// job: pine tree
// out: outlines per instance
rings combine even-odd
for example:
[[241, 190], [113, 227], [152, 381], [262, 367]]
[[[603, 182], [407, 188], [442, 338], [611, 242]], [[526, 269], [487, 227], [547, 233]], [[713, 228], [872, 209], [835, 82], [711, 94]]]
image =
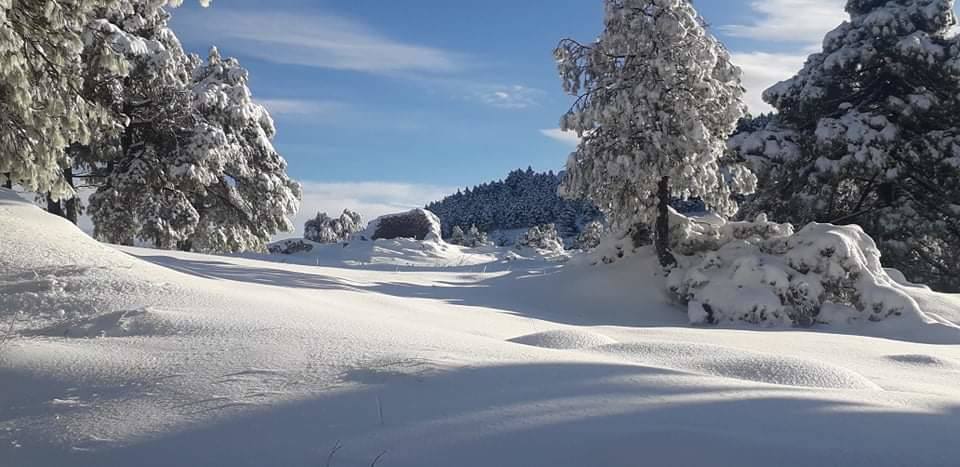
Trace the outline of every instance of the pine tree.
[[[131, 123], [120, 138], [121, 157], [110, 162], [106, 181], [91, 198], [91, 211], [98, 238], [128, 244], [136, 238], [151, 242], [157, 247], [212, 252], [263, 251], [272, 234], [293, 229], [289, 219], [299, 205], [300, 187], [285, 175], [286, 163], [270, 143], [276, 129], [266, 109], [253, 102], [247, 83], [247, 73], [235, 59], [222, 59], [214, 48], [207, 63], [201, 64], [197, 57], [182, 58], [181, 53], [161, 54], [173, 67], [167, 72], [147, 71], [143, 82], [134, 84], [126, 93], [130, 101], [126, 114], [131, 115]], [[171, 33], [167, 49], [183, 51]]]
[[[115, 131], [119, 123], [115, 115], [85, 92], [88, 86], [85, 67], [95, 60], [96, 66], [119, 76], [124, 76], [128, 70], [123, 48], [129, 44], [120, 41], [110, 42], [108, 47], [100, 47], [95, 55], [87, 56], [91, 44], [110, 32], [91, 26], [91, 21], [101, 17], [103, 12], [116, 7], [118, 0], [91, 0], [79, 1], [57, 0], [8, 0], [0, 3], [0, 104], [0, 182], [9, 187], [16, 183], [31, 191], [47, 194], [51, 201], [73, 197], [74, 191], [64, 176], [64, 170], [72, 167], [65, 148], [75, 143], [85, 145], [100, 134]], [[168, 2], [159, 0], [141, 3], [158, 9]]]
[[451, 233], [450, 238], [450, 243], [457, 245], [465, 245], [465, 233], [460, 226], [454, 226]]
[[909, 279], [946, 290], [960, 291], [960, 65], [960, 41], [948, 33], [956, 22], [952, 0], [850, 0], [845, 7], [851, 18], [826, 36], [822, 52], [810, 56], [799, 74], [766, 90], [763, 98], [779, 111], [764, 127], [736, 135], [730, 146], [751, 161], [761, 180], [759, 192], [745, 210], [746, 217], [765, 211], [778, 220], [802, 224], [813, 221], [860, 225], [876, 240], [886, 265], [902, 269]]
[[457, 193], [437, 202], [431, 203], [426, 208], [441, 218], [444, 235], [449, 238], [454, 227], [475, 226], [482, 232], [523, 228], [552, 223], [564, 225], [564, 236], [575, 237], [579, 225], [599, 218], [601, 214], [593, 204], [582, 200], [563, 199], [557, 194], [562, 176], [553, 172], [536, 173], [529, 169], [511, 171], [504, 180], [487, 183]]
[[[88, 156], [73, 159], [73, 166], [98, 188], [90, 199], [89, 211], [94, 224], [96, 237], [114, 243], [131, 244], [138, 238], [158, 248], [175, 248], [194, 233], [199, 217], [189, 193], [202, 189], [198, 182], [188, 186], [172, 164], [189, 146], [200, 119], [193, 105], [190, 90], [191, 73], [200, 60], [186, 54], [168, 25], [169, 15], [156, 5], [142, 2], [126, 2], [103, 14], [103, 18], [94, 23], [97, 28], [110, 33], [102, 42], [132, 44], [127, 53], [131, 68], [129, 78], [120, 80], [92, 71], [89, 82], [98, 84], [87, 92], [108, 103], [127, 121], [119, 135], [100, 138], [84, 149]], [[90, 48], [96, 50], [95, 42]]]
[[739, 69], [731, 64], [728, 52], [705, 29], [704, 23], [688, 0], [605, 0], [605, 21], [603, 34], [593, 44], [585, 45], [570, 39], [562, 40], [554, 52], [565, 91], [579, 97], [560, 123], [564, 130], [576, 131], [583, 140], [568, 162], [563, 195], [590, 198], [600, 207], [614, 226], [625, 228], [638, 224], [649, 224], [656, 219], [657, 247], [661, 264], [668, 268], [677, 262], [669, 250], [668, 206], [672, 198], [700, 197], [720, 215], [732, 215], [737, 207], [731, 192], [751, 192], [755, 179], [745, 167], [723, 161], [725, 141], [744, 112]]
[[[5, 185], [18, 184], [32, 191], [51, 194], [53, 199], [72, 194], [72, 189], [59, 177], [64, 161], [64, 149], [73, 142], [87, 142], [97, 133], [111, 127], [113, 123], [107, 110], [83, 97], [84, 77], [81, 56], [84, 46], [85, 27], [96, 9], [110, 4], [108, 0], [78, 2], [61, 0], [38, 1], [32, 0], [10, 0], [0, 3], [0, 117], [0, 179]], [[116, 52], [106, 51], [103, 62], [119, 74], [123, 74], [123, 61]]]
[[302, 187], [286, 175], [286, 162], [275, 149], [271, 142], [276, 132], [272, 118], [264, 107], [254, 102], [248, 84], [248, 72], [233, 58], [223, 59], [214, 47], [206, 63], [196, 68], [193, 74], [193, 104], [205, 122], [194, 136], [192, 146], [173, 166], [179, 175], [188, 174], [184, 179], [202, 184], [204, 189], [193, 193], [193, 204], [200, 216], [196, 231], [189, 241], [189, 248], [198, 251], [228, 252], [243, 251], [264, 251], [271, 236], [279, 232], [294, 230], [290, 219], [299, 208]]

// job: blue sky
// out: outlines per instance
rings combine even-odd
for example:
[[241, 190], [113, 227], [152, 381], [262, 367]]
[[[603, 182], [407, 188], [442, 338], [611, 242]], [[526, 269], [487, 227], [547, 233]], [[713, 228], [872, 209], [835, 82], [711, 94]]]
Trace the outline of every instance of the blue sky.
[[[288, 161], [291, 175], [305, 184], [304, 208], [296, 223], [320, 210], [340, 212], [344, 207], [360, 210], [367, 218], [400, 208], [419, 205], [461, 187], [503, 177], [510, 169], [531, 166], [538, 170], [561, 169], [576, 140], [555, 130], [560, 117], [573, 100], [562, 93], [550, 52], [563, 36], [590, 41], [602, 28], [602, 0], [486, 0], [482, 2], [338, 0], [216, 0], [208, 10], [189, 3], [173, 11], [173, 27], [189, 50], [203, 54], [214, 44], [223, 54], [237, 57], [250, 71], [254, 97], [272, 110], [279, 132], [275, 144]], [[824, 33], [843, 21], [842, 0], [699, 0], [694, 3], [743, 69], [751, 107], [762, 110], [759, 94], [767, 85], [790, 76], [818, 45]]]

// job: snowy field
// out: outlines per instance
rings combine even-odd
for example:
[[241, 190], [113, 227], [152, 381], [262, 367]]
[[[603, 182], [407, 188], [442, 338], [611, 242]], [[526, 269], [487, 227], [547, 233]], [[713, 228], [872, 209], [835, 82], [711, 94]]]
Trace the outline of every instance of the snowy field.
[[844, 329], [693, 328], [684, 309], [668, 303], [652, 258], [642, 256], [612, 265], [597, 266], [527, 257], [496, 249], [471, 250], [449, 245], [396, 241], [349, 247], [333, 246], [295, 257], [226, 257], [104, 246], [73, 227], [0, 189], [0, 318], [7, 337], [0, 346], [0, 467], [63, 466], [601, 466], [960, 466], [960, 298], [904, 285], [930, 318], [923, 326], [899, 325], [896, 319]]

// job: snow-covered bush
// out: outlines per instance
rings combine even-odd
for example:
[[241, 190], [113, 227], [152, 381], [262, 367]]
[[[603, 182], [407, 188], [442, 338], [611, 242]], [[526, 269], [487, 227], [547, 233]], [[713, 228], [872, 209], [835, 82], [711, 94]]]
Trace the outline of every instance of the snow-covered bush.
[[385, 215], [371, 221], [365, 230], [360, 234], [361, 238], [374, 240], [383, 239], [410, 238], [423, 241], [442, 241], [440, 221], [434, 213], [424, 209], [415, 209], [407, 212]]
[[462, 227], [458, 226], [453, 227], [449, 243], [473, 248], [490, 245], [491, 243], [486, 233], [479, 230], [476, 225], [473, 225], [465, 231]]
[[289, 239], [272, 243], [268, 245], [268, 251], [272, 254], [279, 254], [290, 255], [305, 252], [313, 251], [314, 245], [308, 241], [301, 239]]
[[560, 237], [554, 224], [545, 224], [547, 225], [535, 226], [531, 228], [519, 238], [515, 247], [520, 250], [525, 247], [533, 249], [554, 252], [560, 252], [564, 251], [564, 246]]
[[344, 209], [343, 213], [337, 218], [331, 218], [325, 213], [318, 213], [315, 218], [307, 221], [304, 228], [304, 238], [313, 242], [326, 244], [343, 242], [347, 240], [354, 234], [363, 230], [361, 216], [357, 213], [348, 209]]
[[734, 321], [774, 325], [839, 324], [861, 320], [877, 321], [895, 315], [920, 312], [917, 303], [898, 288], [881, 266], [879, 252], [873, 240], [859, 227], [812, 223], [795, 233], [792, 225], [769, 222], [762, 214], [751, 222], [701, 222], [673, 212], [671, 222], [675, 240], [674, 249], [681, 266], [672, 271], [667, 280], [669, 290], [679, 300], [687, 305], [691, 324], [710, 324]]
[[585, 226], [583, 230], [577, 238], [574, 244], [575, 249], [588, 250], [593, 249], [600, 245], [604, 234], [604, 225], [598, 221], [593, 221]]

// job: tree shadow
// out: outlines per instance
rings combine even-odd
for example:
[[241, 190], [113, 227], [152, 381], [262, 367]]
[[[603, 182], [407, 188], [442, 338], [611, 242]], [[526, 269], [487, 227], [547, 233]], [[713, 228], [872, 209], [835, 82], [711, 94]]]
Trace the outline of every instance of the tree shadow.
[[45, 452], [11, 451], [10, 465], [139, 466], [197, 465], [210, 466], [323, 466], [334, 445], [341, 445], [330, 466], [367, 466], [380, 452], [387, 451], [379, 466], [455, 465], [460, 466], [637, 466], [762, 466], [779, 465], [950, 466], [960, 457], [960, 446], [953, 439], [960, 428], [960, 405], [913, 412], [893, 403], [883, 408], [863, 403], [875, 395], [870, 391], [827, 391], [711, 380], [708, 384], [694, 376], [641, 366], [600, 363], [535, 363], [446, 370], [416, 378], [404, 373], [387, 373], [371, 379], [371, 368], [344, 372], [344, 383], [362, 382], [295, 402], [251, 408], [224, 407], [186, 426], [179, 426], [124, 446], [103, 446], [90, 452], [68, 453], [49, 446]]
[[255, 267], [241, 266], [224, 261], [184, 259], [167, 256], [137, 256], [138, 258], [169, 269], [190, 275], [207, 279], [220, 280], [227, 280], [273, 286], [309, 289], [338, 289], [361, 290], [339, 279], [319, 274], [305, 273], [267, 267]]

